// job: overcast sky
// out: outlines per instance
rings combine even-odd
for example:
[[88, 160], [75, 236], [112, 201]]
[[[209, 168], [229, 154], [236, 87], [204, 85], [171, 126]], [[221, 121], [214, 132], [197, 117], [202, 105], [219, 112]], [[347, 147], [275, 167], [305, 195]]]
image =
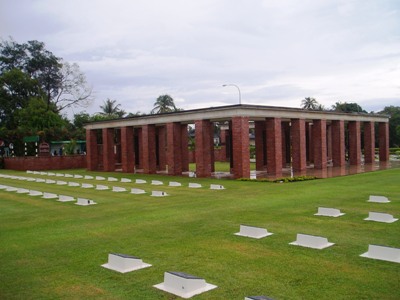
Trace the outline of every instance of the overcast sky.
[[238, 104], [238, 90], [234, 86], [222, 87], [223, 84], [235, 84], [240, 87], [243, 104], [254, 104], [278, 106], [299, 107], [304, 97], [314, 97], [320, 103], [329, 108], [336, 102], [356, 102], [368, 111], [378, 111], [389, 105], [400, 105], [400, 0], [230, 0], [112, 0], [0, 0], [0, 37], [6, 40], [10, 36], [19, 43], [34, 40], [45, 42], [47, 49], [67, 61], [78, 63], [93, 88], [95, 100], [85, 111], [92, 113], [100, 111], [99, 106], [108, 98], [117, 100], [125, 111], [149, 113], [158, 95], [168, 94], [173, 97], [177, 106], [185, 109]]

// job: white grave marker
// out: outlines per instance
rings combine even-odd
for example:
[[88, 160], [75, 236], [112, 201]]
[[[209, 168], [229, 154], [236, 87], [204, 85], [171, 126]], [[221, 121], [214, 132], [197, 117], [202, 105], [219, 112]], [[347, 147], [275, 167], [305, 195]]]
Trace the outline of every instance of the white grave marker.
[[380, 196], [370, 195], [369, 198], [368, 202], [383, 203], [388, 203], [390, 202], [388, 198], [384, 196]]
[[248, 296], [243, 299], [245, 300], [274, 300], [271, 298], [269, 298], [265, 296]]
[[82, 179], [84, 177], [82, 175], [76, 174], [75, 173], [74, 178], [78, 179]]
[[338, 209], [332, 208], [318, 207], [318, 212], [315, 214], [313, 215], [320, 216], [337, 217], [339, 217], [345, 215], [345, 213], [340, 213], [342, 212]]
[[208, 283], [202, 278], [185, 273], [181, 272], [164, 272], [164, 282], [153, 286], [156, 288], [178, 296], [187, 299], [210, 290], [217, 288], [217, 286]]
[[114, 182], [118, 181], [118, 179], [114, 177], [108, 177], [108, 181], [110, 182]]
[[61, 195], [59, 195], [59, 197], [58, 201], [62, 202], [75, 201], [75, 198], [71, 196]]
[[18, 188], [17, 193], [29, 193], [29, 190], [27, 189], [22, 188]]
[[121, 187], [117, 187], [113, 186], [112, 189], [113, 192], [126, 192], [127, 191], [126, 188]]
[[104, 180], [107, 178], [100, 176], [96, 176], [95, 179], [98, 180]]
[[145, 180], [140, 179], [136, 179], [135, 183], [138, 184], [144, 184], [148, 182]]
[[388, 223], [392, 223], [398, 220], [397, 218], [393, 218], [393, 215], [385, 213], [373, 212], [369, 212], [369, 216], [363, 220], [372, 221]]
[[4, 185], [0, 185], [0, 189], [5, 189], [9, 186]]
[[48, 179], [44, 181], [46, 182], [44, 183], [49, 184], [54, 184], [57, 182], [54, 180]]
[[131, 191], [132, 194], [144, 194], [146, 193], [145, 190], [142, 189], [132, 188]]
[[323, 237], [316, 236], [303, 234], [297, 234], [297, 240], [289, 244], [299, 246], [312, 248], [316, 249], [320, 249], [320, 250], [331, 246], [335, 244], [333, 243], [328, 242], [327, 238]]
[[71, 174], [65, 174], [65, 177], [68, 178], [72, 178], [75, 177]]
[[153, 185], [163, 185], [163, 182], [161, 181], [156, 180], [152, 180], [151, 183]]
[[267, 229], [263, 228], [245, 225], [240, 225], [240, 232], [236, 233], [235, 234], [235, 235], [253, 238], [259, 239], [265, 237], [272, 235], [273, 233], [268, 232]]
[[53, 199], [58, 198], [58, 195], [57, 194], [44, 192], [43, 195], [43, 197], [41, 198], [48, 199]]
[[74, 204], [78, 205], [85, 206], [97, 204], [98, 203], [96, 203], [92, 200], [91, 200], [84, 198], [77, 198], [77, 202]]
[[142, 259], [141, 259], [137, 257], [124, 254], [112, 253], [111, 252], [108, 256], [108, 261], [107, 263], [102, 265], [102, 267], [110, 269], [121, 273], [125, 273], [149, 267], [152, 265], [143, 262]]
[[62, 173], [56, 173], [56, 177], [62, 177], [67, 176]]
[[202, 187], [201, 184], [195, 183], [189, 183], [189, 186], [187, 187], [192, 188], [201, 188]]
[[65, 181], [57, 181], [56, 184], [59, 185], [66, 185], [69, 184]]
[[57, 174], [50, 172], [46, 175], [51, 176], [55, 176]]
[[400, 263], [400, 248], [395, 248], [370, 244], [368, 248], [368, 252], [365, 253], [360, 255], [362, 257], [393, 262]]
[[94, 177], [89, 175], [85, 175], [84, 178], [85, 179], [90, 180], [94, 179]]
[[132, 180], [127, 178], [121, 178], [121, 182], [125, 183], [129, 183], [133, 181]]
[[8, 186], [8, 188], [7, 186], [5, 190], [9, 192], [15, 192], [19, 189], [18, 188], [10, 186]]
[[165, 192], [161, 191], [152, 191], [152, 192], [151, 196], [156, 197], [164, 197], [169, 195]]
[[40, 183], [44, 183], [46, 180], [41, 178], [36, 178], [36, 182]]
[[210, 189], [215, 190], [221, 190], [225, 189], [224, 186], [215, 184], [211, 184], [210, 187]]
[[169, 186], [173, 187], [177, 187], [182, 186], [182, 184], [178, 182], [169, 182]]
[[110, 188], [108, 186], [104, 185], [96, 185], [96, 190], [107, 190]]
[[82, 183], [81, 187], [84, 188], [92, 188], [95, 186], [92, 184]]
[[44, 171], [40, 172], [39, 173], [39, 174], [44, 176], [47, 175], [47, 172], [42, 172]]
[[42, 192], [33, 190], [30, 190], [29, 194], [27, 195], [34, 196], [41, 196], [44, 194]]
[[79, 187], [80, 185], [80, 183], [74, 182], [70, 182], [69, 181], [68, 186], [75, 187]]

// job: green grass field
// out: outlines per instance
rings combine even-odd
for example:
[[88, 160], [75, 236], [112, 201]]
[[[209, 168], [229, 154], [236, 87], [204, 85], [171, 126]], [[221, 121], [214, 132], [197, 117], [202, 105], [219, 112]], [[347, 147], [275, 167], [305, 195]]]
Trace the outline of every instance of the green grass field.
[[[400, 264], [364, 258], [358, 256], [368, 250], [368, 243], [400, 248], [400, 221], [390, 224], [364, 221], [370, 211], [385, 212], [400, 218], [400, 168], [382, 171], [320, 180], [281, 184], [224, 180], [93, 172], [69, 169], [66, 173], [91, 175], [163, 180], [165, 185], [103, 182], [92, 180], [52, 177], [28, 174], [21, 172], [1, 170], [1, 174], [38, 177], [89, 183], [141, 188], [147, 191], [158, 190], [167, 192], [170, 196], [161, 198], [123, 193], [0, 178], [0, 184], [92, 199], [99, 204], [87, 207], [0, 190], [0, 299], [178, 299], [178, 297], [155, 289], [153, 285], [163, 282], [164, 271], [180, 271], [202, 277], [219, 288], [194, 297], [196, 299], [240, 299], [252, 295], [264, 295], [276, 299], [400, 299]], [[101, 267], [110, 252], [122, 253], [137, 256], [153, 266], [149, 268], [122, 274]], [[325, 237], [336, 245], [323, 250], [318, 250], [288, 245], [295, 240], [297, 232]], [[275, 235], [259, 240], [233, 235], [239, 230], [240, 223], [266, 228]], [[319, 206], [339, 208], [347, 214], [339, 218], [313, 216]], [[366, 203], [370, 194], [383, 195], [391, 198], [391, 204]], [[226, 189], [217, 191], [208, 189], [211, 183], [224, 185]], [[187, 186], [189, 182], [201, 183], [203, 188], [190, 190]], [[167, 187], [168, 181], [180, 181], [183, 187]]]

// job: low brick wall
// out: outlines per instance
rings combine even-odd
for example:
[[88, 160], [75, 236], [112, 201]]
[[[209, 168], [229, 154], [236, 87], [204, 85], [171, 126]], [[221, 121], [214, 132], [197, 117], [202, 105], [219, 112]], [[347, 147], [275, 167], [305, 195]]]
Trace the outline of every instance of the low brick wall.
[[70, 155], [68, 156], [50, 156], [28, 157], [12, 157], [4, 158], [5, 169], [18, 170], [22, 171], [31, 170], [39, 171], [40, 170], [52, 170], [67, 169], [86, 168], [86, 155]]

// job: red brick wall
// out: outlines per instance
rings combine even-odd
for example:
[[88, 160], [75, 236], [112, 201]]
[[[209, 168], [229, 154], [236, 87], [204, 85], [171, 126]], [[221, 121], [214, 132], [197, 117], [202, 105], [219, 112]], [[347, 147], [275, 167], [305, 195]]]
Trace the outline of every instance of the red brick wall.
[[5, 165], [5, 169], [17, 170], [21, 171], [32, 170], [38, 171], [43, 170], [56, 170], [67, 169], [86, 168], [86, 155], [73, 155], [69, 156], [59, 156], [23, 157], [10, 157], [4, 159]]

